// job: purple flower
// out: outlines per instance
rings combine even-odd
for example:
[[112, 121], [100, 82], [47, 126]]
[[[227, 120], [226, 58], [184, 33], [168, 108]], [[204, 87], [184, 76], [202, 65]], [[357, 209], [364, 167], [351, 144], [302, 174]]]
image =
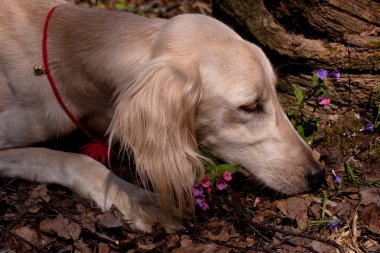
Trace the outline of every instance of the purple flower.
[[322, 97], [318, 98], [318, 105], [322, 106], [327, 105], [329, 105], [331, 101], [330, 100], [330, 99], [324, 96], [320, 96]]
[[330, 76], [332, 77], [330, 78], [336, 78], [334, 79], [339, 80], [340, 76], [340, 73], [338, 69], [335, 69], [335, 70], [331, 72]]
[[340, 184], [341, 182], [341, 178], [336, 174], [334, 170], [332, 170], [332, 172], [334, 179], [335, 183]]
[[205, 197], [202, 195], [203, 196], [199, 196], [195, 197], [195, 202], [196, 206], [200, 208], [203, 211], [207, 210], [208, 208], [209, 210], [209, 206], [207, 202], [206, 201]]
[[203, 193], [203, 188], [199, 185], [194, 185], [192, 191], [193, 189], [193, 193], [194, 197], [197, 197], [202, 195]]
[[326, 79], [328, 71], [327, 73], [327, 70], [321, 69], [316, 72], [316, 76], [321, 80], [322, 80]]
[[360, 129], [361, 132], [368, 133], [373, 133], [374, 131], [374, 126], [370, 123], [368, 122], [364, 128]]
[[342, 224], [341, 223], [339, 219], [334, 219], [334, 220], [330, 222], [327, 226], [327, 227], [331, 229], [334, 228], [338, 227]]
[[232, 173], [230, 171], [226, 171], [222, 174], [224, 175], [222, 176], [224, 180], [228, 182], [228, 181], [232, 180]]
[[210, 179], [206, 178], [202, 178], [200, 182], [200, 183], [202, 186], [202, 187], [206, 188], [210, 187], [210, 182], [211, 184]]
[[221, 179], [219, 180], [218, 180], [216, 184], [216, 188], [219, 190], [224, 190], [227, 186], [227, 184], [225, 180]]

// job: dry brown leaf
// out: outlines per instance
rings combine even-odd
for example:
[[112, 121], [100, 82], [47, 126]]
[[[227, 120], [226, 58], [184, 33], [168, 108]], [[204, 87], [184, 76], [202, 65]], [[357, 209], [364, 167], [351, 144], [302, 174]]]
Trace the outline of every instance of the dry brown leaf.
[[70, 222], [68, 226], [68, 231], [70, 235], [70, 237], [74, 240], [78, 240], [81, 232], [81, 226], [74, 222]]
[[148, 242], [150, 243], [138, 243], [137, 246], [139, 249], [146, 250], [152, 250], [157, 246], [152, 242]]
[[73, 222], [71, 222], [60, 214], [54, 219], [47, 219], [43, 220], [40, 224], [40, 230], [49, 233], [57, 233], [58, 236], [66, 239], [70, 239], [70, 238], [75, 240], [78, 239], [81, 232], [81, 227], [77, 224]]
[[213, 243], [209, 243], [205, 244], [201, 243], [195, 243], [194, 244], [189, 235], [183, 235], [185, 236], [181, 236], [181, 247], [179, 248], [173, 249], [172, 253], [216, 253], [219, 246]]
[[167, 244], [168, 248], [174, 248], [177, 244], [179, 241], [179, 235], [177, 234], [171, 234], [168, 239]]
[[308, 202], [303, 198], [297, 197], [293, 197], [284, 201], [280, 201], [277, 205], [277, 206], [283, 214], [289, 218], [294, 219], [295, 219], [299, 228], [302, 229], [306, 228], [306, 227], [308, 223], [307, 208]]
[[375, 187], [371, 187], [373, 188], [367, 188], [359, 192], [361, 197], [361, 204], [367, 205], [372, 204], [374, 204], [380, 206], [380, 189]]
[[82, 241], [82, 239], [77, 241], [74, 244], [74, 245], [76, 248], [74, 253], [92, 253], [91, 249], [89, 248], [87, 244]]
[[216, 234], [211, 231], [208, 229], [203, 230], [200, 234], [201, 237], [207, 238], [212, 240], [223, 241], [227, 241], [231, 238], [239, 237], [239, 233], [236, 233], [236, 231], [232, 223], [225, 223], [220, 229], [219, 233]]
[[49, 202], [50, 200], [50, 196], [48, 196], [48, 190], [46, 184], [42, 184], [35, 187], [30, 195], [30, 198], [33, 199], [42, 199], [46, 202]]
[[378, 213], [380, 212], [380, 207], [377, 206], [373, 204], [372, 204], [365, 207], [364, 208], [361, 215], [361, 219], [364, 225], [366, 225], [368, 230], [369, 230], [374, 233], [379, 234], [380, 234], [380, 225]]
[[36, 244], [38, 242], [39, 238], [39, 236], [37, 232], [33, 229], [29, 227], [20, 227], [22, 228], [18, 228], [14, 230], [12, 230], [12, 231], [19, 236], [32, 243], [32, 244]]
[[40, 207], [36, 205], [31, 205], [33, 206], [29, 207], [28, 211], [31, 213], [35, 213], [34, 214], [38, 213], [38, 212], [40, 209]]
[[97, 223], [106, 228], [115, 228], [122, 227], [123, 225], [122, 221], [112, 213], [110, 212], [106, 212], [108, 213], [103, 214], [99, 220], [99, 222]]
[[98, 245], [98, 252], [101, 253], [109, 253], [110, 249], [110, 248], [107, 244], [100, 242]]
[[91, 212], [89, 213], [84, 213], [80, 216], [77, 216], [76, 222], [77, 221], [79, 221], [81, 226], [86, 229], [93, 233], [97, 232], [96, 231], [95, 225], [98, 220], [95, 215], [95, 214]]

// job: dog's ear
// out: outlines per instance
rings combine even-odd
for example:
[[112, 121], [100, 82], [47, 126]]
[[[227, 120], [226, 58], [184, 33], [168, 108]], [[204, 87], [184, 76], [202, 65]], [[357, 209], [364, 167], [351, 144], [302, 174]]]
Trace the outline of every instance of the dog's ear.
[[201, 158], [197, 153], [197, 145], [195, 133], [195, 113], [201, 94], [201, 88], [196, 77], [189, 77], [170, 63], [157, 61], [146, 65], [134, 68], [130, 73], [125, 87], [120, 88], [117, 92], [116, 108], [110, 128], [110, 135], [111, 141], [119, 141], [124, 149], [133, 153], [138, 174], [145, 186], [151, 186], [160, 196], [163, 206], [168, 207], [177, 207], [180, 214], [190, 206], [193, 210], [192, 188], [196, 176], [203, 175], [203, 168]]

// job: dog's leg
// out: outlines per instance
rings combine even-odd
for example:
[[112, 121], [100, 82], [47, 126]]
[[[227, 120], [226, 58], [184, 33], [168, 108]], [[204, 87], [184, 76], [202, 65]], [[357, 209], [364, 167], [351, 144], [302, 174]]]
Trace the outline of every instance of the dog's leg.
[[24, 179], [42, 182], [59, 184], [67, 187], [82, 196], [92, 198], [100, 208], [107, 211], [113, 204], [123, 213], [126, 220], [130, 220], [133, 229], [149, 232], [157, 221], [161, 223], [167, 232], [174, 231], [180, 229], [179, 221], [159, 207], [156, 196], [152, 193], [142, 189], [121, 179], [111, 172], [101, 164], [90, 158], [83, 155], [52, 150], [44, 148], [21, 148], [19, 149], [9, 149], [0, 151], [0, 175], [10, 177], [19, 176]]

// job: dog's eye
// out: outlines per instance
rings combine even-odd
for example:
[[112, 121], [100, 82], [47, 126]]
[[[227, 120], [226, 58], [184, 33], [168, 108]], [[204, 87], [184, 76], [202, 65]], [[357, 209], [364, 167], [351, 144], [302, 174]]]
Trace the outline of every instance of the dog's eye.
[[248, 113], [254, 113], [261, 112], [263, 111], [263, 107], [261, 103], [260, 102], [257, 102], [253, 103], [240, 106], [239, 109], [244, 111]]

